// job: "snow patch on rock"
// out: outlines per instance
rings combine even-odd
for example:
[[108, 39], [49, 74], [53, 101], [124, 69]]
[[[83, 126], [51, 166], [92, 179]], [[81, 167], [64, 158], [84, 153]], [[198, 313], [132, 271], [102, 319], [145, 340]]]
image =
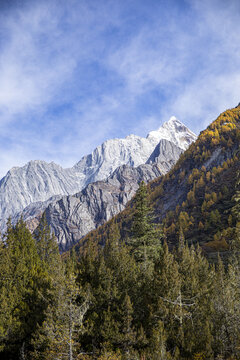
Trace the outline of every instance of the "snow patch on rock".
[[[25, 166], [12, 168], [0, 182], [0, 227], [3, 230], [9, 216], [13, 217], [29, 205], [33, 203], [46, 201], [53, 196], [74, 194], [80, 191], [90, 183], [108, 178], [117, 168], [123, 165], [128, 165], [134, 167], [147, 163], [156, 147], [162, 139], [168, 140], [180, 149], [185, 150], [196, 137], [187, 127], [174, 117], [171, 117], [169, 121], [164, 123], [158, 130], [150, 132], [146, 138], [144, 138], [134, 135], [130, 135], [123, 139], [113, 139], [105, 141], [102, 145], [98, 146], [92, 153], [82, 158], [76, 165], [71, 168], [65, 169], [53, 162], [49, 163], [40, 160], [30, 161]], [[167, 156], [160, 151], [160, 157], [159, 161], [165, 161], [165, 170], [168, 166], [166, 160]], [[172, 146], [168, 146], [169, 152]]]

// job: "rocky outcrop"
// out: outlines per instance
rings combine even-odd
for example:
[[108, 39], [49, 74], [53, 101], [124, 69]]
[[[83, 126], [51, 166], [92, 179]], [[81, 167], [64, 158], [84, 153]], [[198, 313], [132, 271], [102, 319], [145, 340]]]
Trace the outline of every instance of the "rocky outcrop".
[[[160, 141], [147, 161], [147, 164], [143, 164], [135, 168], [129, 165], [124, 165], [117, 168], [106, 180], [95, 182], [90, 184], [83, 190], [74, 195], [66, 196], [54, 196], [43, 202], [37, 202], [29, 204], [21, 213], [23, 218], [27, 223], [30, 230], [34, 231], [44, 211], [46, 211], [48, 222], [58, 239], [60, 249], [65, 250], [75, 243], [83, 236], [90, 231], [98, 227], [124, 209], [128, 201], [134, 196], [139, 184], [142, 180], [148, 182], [169, 171], [172, 166], [176, 163], [182, 151], [179, 147], [167, 140], [164, 139]], [[13, 219], [14, 222], [20, 217], [20, 212]]]
[[46, 210], [46, 217], [49, 224], [58, 239], [59, 246], [62, 251], [66, 250], [74, 244], [90, 231], [103, 224], [124, 209], [126, 205], [136, 192], [141, 181], [147, 182], [163, 174], [160, 168], [157, 164], [145, 164], [136, 168], [126, 165], [117, 168], [111, 176], [107, 180], [95, 182], [90, 184], [80, 192], [72, 196], [64, 196], [60, 200], [50, 204]]
[[[116, 168], [124, 164], [136, 167], [147, 162], [152, 153], [161, 140], [166, 140], [171, 143], [175, 144], [175, 146], [183, 151], [186, 150], [191, 143], [196, 140], [196, 135], [177, 119], [175, 117], [171, 117], [169, 121], [165, 122], [158, 130], [149, 133], [145, 139], [135, 135], [128, 136], [124, 139], [112, 139], [105, 142], [100, 146], [99, 146], [90, 154], [82, 158], [74, 167], [74, 169], [77, 173], [84, 174], [87, 180], [84, 184], [104, 179], [111, 175]], [[164, 158], [163, 161], [166, 161], [166, 153], [161, 152]]]
[[166, 122], [156, 131], [152, 131], [148, 134], [147, 139], [149, 140], [158, 139], [158, 143], [161, 139], [164, 139], [170, 141], [183, 150], [186, 150], [192, 142], [196, 140], [196, 135], [190, 130], [174, 116], [173, 116], [169, 119], [170, 120]]
[[163, 139], [164, 140], [160, 140], [160, 141], [147, 161], [147, 164], [156, 163], [158, 164], [165, 173], [169, 171], [171, 168], [177, 161], [183, 151], [180, 147], [177, 146], [173, 143], [167, 140]]
[[24, 166], [12, 168], [0, 182], [0, 207], [1, 229], [3, 229], [7, 219], [10, 215], [14, 219], [15, 215], [17, 214], [30, 204], [35, 202], [44, 201], [55, 195], [62, 194], [60, 195], [75, 193], [81, 188], [81, 178], [76, 176], [72, 169], [64, 169], [60, 166], [52, 162], [50, 163], [38, 160], [36, 161], [31, 161]]
[[[24, 220], [29, 220], [41, 214], [50, 202], [55, 201], [54, 196], [61, 197], [65, 195], [71, 195], [79, 192], [90, 183], [108, 178], [119, 167], [125, 164], [134, 167], [144, 164], [157, 161], [161, 166], [161, 171], [168, 171], [181, 151], [187, 148], [190, 143], [195, 140], [196, 136], [179, 121], [173, 117], [156, 131], [152, 132], [145, 138], [133, 135], [128, 136], [124, 139], [116, 139], [108, 140], [94, 150], [91, 154], [84, 157], [74, 166], [68, 169], [64, 169], [60, 166], [52, 162], [48, 163], [39, 160], [35, 161], [31, 161], [24, 166], [12, 168], [0, 182], [0, 227], [3, 232], [8, 217], [11, 216], [14, 222], [23, 211]], [[159, 149], [155, 147], [159, 145]]]
[[22, 215], [28, 226], [32, 231], [36, 227], [45, 209], [49, 225], [57, 237], [60, 249], [63, 251], [67, 249], [82, 238], [85, 234], [101, 225], [123, 210], [128, 202], [135, 194], [139, 184], [142, 180], [148, 182], [168, 172], [172, 166], [176, 163], [182, 151], [179, 147], [167, 140], [163, 139], [158, 144], [151, 155], [146, 164], [141, 165], [136, 168], [129, 165], [124, 165], [119, 167], [105, 180], [92, 183], [80, 192], [74, 195], [59, 197], [53, 197], [47, 201], [34, 203], [25, 208]]
[[26, 222], [29, 229], [32, 232], [36, 229], [42, 216], [42, 215], [50, 203], [51, 204], [52, 204], [62, 198], [62, 195], [55, 195], [57, 196], [52, 196], [52, 197], [45, 201], [40, 201], [29, 204], [24, 210], [16, 214], [12, 217], [12, 222], [15, 224], [21, 215], [23, 219]]

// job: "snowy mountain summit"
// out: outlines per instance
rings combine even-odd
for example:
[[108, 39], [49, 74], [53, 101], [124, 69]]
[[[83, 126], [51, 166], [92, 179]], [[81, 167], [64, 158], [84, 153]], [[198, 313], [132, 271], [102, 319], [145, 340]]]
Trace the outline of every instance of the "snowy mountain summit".
[[156, 139], [160, 142], [160, 139], [165, 139], [173, 143], [179, 147], [184, 150], [186, 150], [191, 143], [192, 141], [196, 140], [196, 135], [190, 130], [174, 116], [172, 116], [169, 120], [162, 125], [158, 130], [154, 131], [152, 131], [148, 134], [147, 139]]
[[105, 141], [102, 145], [98, 146], [92, 153], [82, 158], [74, 167], [77, 172], [85, 174], [87, 180], [84, 184], [103, 179], [111, 175], [116, 168], [124, 164], [136, 167], [147, 162], [152, 153], [161, 140], [168, 140], [183, 150], [186, 150], [191, 143], [196, 140], [196, 135], [177, 119], [173, 116], [157, 130], [149, 133], [146, 138], [135, 135], [130, 135], [123, 139], [113, 139]]
[[[166, 144], [166, 140], [175, 146], [174, 154], [170, 155], [171, 161], [177, 161], [176, 154], [178, 154], [177, 147], [182, 151], [187, 149], [191, 142], [196, 140], [196, 135], [191, 131], [187, 127], [174, 117], [171, 117], [169, 121], [165, 122], [158, 130], [150, 132], [146, 138], [134, 135], [130, 135], [123, 139], [113, 139], [105, 141], [102, 145], [98, 146], [91, 154], [85, 156], [75, 165], [71, 168], [65, 169], [56, 164], [43, 161], [31, 161], [22, 167], [13, 167], [0, 182], [0, 228], [3, 229], [9, 216], [13, 217], [29, 205], [33, 203], [46, 201], [53, 196], [66, 195], [70, 195], [79, 192], [90, 183], [108, 178], [119, 166], [126, 165], [134, 167], [147, 163], [153, 158], [151, 156], [157, 146], [160, 150], [154, 158], [159, 164], [164, 163], [164, 169], [161, 170], [166, 172], [166, 164], [169, 158], [169, 152], [174, 147]], [[160, 147], [158, 146], [161, 141], [165, 141]]]

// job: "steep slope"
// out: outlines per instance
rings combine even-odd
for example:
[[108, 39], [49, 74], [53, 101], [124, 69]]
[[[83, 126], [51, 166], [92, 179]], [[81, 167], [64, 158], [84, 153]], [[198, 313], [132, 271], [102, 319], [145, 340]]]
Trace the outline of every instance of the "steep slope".
[[108, 140], [94, 150], [91, 154], [84, 157], [73, 167], [75, 171], [85, 175], [87, 180], [86, 184], [92, 182], [106, 178], [118, 167], [125, 164], [136, 167], [147, 162], [155, 148], [163, 138], [175, 144], [179, 148], [183, 150], [187, 149], [191, 142], [196, 141], [196, 135], [190, 131], [187, 127], [174, 117], [171, 117], [169, 121], [164, 123], [158, 130], [150, 132], [146, 138], [142, 138], [138, 136], [132, 135], [128, 136], [124, 139], [116, 139]]
[[182, 153], [183, 153], [183, 149], [177, 146], [172, 142], [165, 139], [162, 139], [158, 144], [147, 161], [146, 164], [156, 163], [159, 165], [164, 173], [167, 173], [177, 161]]
[[44, 210], [46, 209], [48, 223], [58, 239], [59, 246], [61, 250], [65, 250], [75, 243], [90, 231], [96, 228], [104, 223], [124, 209], [128, 201], [134, 196], [139, 184], [142, 180], [147, 183], [159, 176], [167, 173], [176, 162], [183, 150], [167, 140], [163, 139], [159, 143], [148, 160], [149, 164], [141, 165], [136, 168], [126, 165], [118, 167], [110, 177], [105, 180], [92, 183], [79, 193], [72, 195], [62, 197], [56, 196], [44, 202], [33, 203], [26, 207], [22, 213], [17, 215], [18, 219], [21, 214], [31, 230], [34, 230]]
[[152, 131], [148, 134], [147, 139], [154, 141], [154, 139], [160, 139], [164, 139], [169, 141], [173, 143], [180, 148], [184, 150], [186, 150], [193, 141], [194, 140], [196, 140], [196, 135], [191, 131], [182, 123], [174, 116], [173, 116], [169, 119], [170, 120], [166, 122], [156, 131]]
[[140, 182], [143, 180], [147, 182], [163, 174], [158, 166], [155, 164], [153, 165], [141, 165], [136, 168], [126, 165], [117, 168], [111, 176], [106, 180], [89, 184], [85, 189], [73, 196], [65, 196], [60, 200], [49, 205], [46, 210], [46, 217], [48, 222], [55, 234], [58, 240], [60, 251], [66, 250], [74, 244], [90, 231], [103, 224], [124, 209], [129, 200], [133, 197], [137, 190]]
[[[233, 203], [232, 198], [234, 191], [237, 175], [240, 168], [240, 149], [240, 106], [221, 114], [206, 130], [202, 132], [195, 143], [182, 155], [177, 163], [165, 176], [155, 180], [149, 184], [149, 199], [155, 211], [156, 223], [163, 223], [167, 241], [174, 246], [178, 241], [180, 229], [184, 232], [185, 240], [191, 243], [199, 242], [205, 251], [213, 256], [219, 251], [227, 251], [231, 245], [235, 220], [231, 213]], [[132, 213], [131, 202], [126, 210], [97, 230], [81, 240], [77, 248], [81, 247], [89, 237], [102, 244], [109, 236], [112, 221], [118, 222], [123, 238], [130, 233], [125, 230], [130, 228]]]
[[[128, 136], [124, 139], [120, 139], [108, 140], [94, 150], [92, 154], [84, 157], [72, 168], [64, 169], [60, 166], [53, 163], [47, 163], [43, 161], [32, 161], [22, 167], [17, 167], [10, 170], [7, 174], [0, 182], [0, 226], [3, 230], [9, 216], [15, 218], [24, 208], [33, 203], [46, 201], [52, 196], [73, 194], [78, 192], [91, 182], [104, 179], [111, 175], [117, 167], [126, 164], [133, 166], [137, 166], [146, 162], [151, 155], [156, 146], [162, 138], [173, 138], [184, 148], [189, 141], [195, 139], [195, 135], [177, 120], [171, 119], [156, 131], [154, 136], [150, 136], [143, 138], [133, 135]], [[177, 134], [173, 133], [176, 131], [180, 132]]]
[[57, 194], [67, 194], [77, 192], [80, 187], [81, 189], [81, 176], [77, 177], [72, 169], [64, 169], [60, 166], [54, 163], [46, 163], [45, 161], [31, 161], [22, 167], [16, 167], [9, 170], [7, 174], [0, 182], [0, 208], [1, 228], [3, 228], [9, 216], [14, 217], [15, 214], [22, 210], [28, 205], [33, 202], [40, 201], [44, 201]]

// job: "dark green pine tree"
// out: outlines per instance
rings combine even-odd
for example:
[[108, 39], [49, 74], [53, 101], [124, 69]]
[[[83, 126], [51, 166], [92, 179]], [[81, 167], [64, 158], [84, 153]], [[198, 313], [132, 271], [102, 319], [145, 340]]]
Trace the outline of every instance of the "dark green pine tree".
[[0, 310], [0, 320], [1, 342], [0, 349], [2, 350], [1, 359], [16, 359], [27, 358], [29, 353], [32, 349], [31, 342], [39, 327], [43, 322], [45, 317], [45, 313], [49, 300], [49, 280], [38, 254], [35, 242], [31, 234], [22, 219], [13, 228], [9, 221], [7, 231], [4, 239], [5, 243], [1, 248], [1, 254], [4, 260], [0, 262], [1, 272], [0, 291], [1, 295]]
[[121, 330], [119, 339], [121, 343], [121, 345], [123, 352], [123, 359], [126, 360], [131, 360], [132, 358], [132, 352], [133, 348], [136, 343], [136, 333], [133, 328], [132, 321], [133, 323], [133, 308], [130, 297], [126, 294], [123, 300], [121, 312]]
[[108, 266], [102, 252], [96, 264], [96, 274], [97, 276], [95, 286], [93, 290], [94, 301], [93, 302], [93, 311], [92, 315], [96, 318], [94, 331], [92, 335], [95, 341], [98, 341], [102, 349], [109, 350], [117, 343], [119, 336], [119, 323], [117, 320], [117, 316], [119, 312], [119, 307], [121, 295], [118, 288], [117, 278], [114, 274], [113, 269]]
[[42, 325], [38, 327], [38, 329], [32, 341], [33, 350], [32, 350], [31, 355], [32, 359], [50, 359], [55, 356], [54, 349], [56, 348], [55, 343], [56, 342], [59, 322], [59, 309], [63, 300], [63, 295], [65, 287], [65, 265], [62, 261], [55, 236], [51, 233], [50, 228], [47, 223], [45, 215], [44, 214], [37, 228], [34, 233], [34, 237], [37, 247], [37, 251], [42, 262], [42, 267], [46, 272], [49, 282], [49, 290], [48, 288], [49, 300], [45, 312], [45, 319]]
[[80, 348], [78, 340], [83, 328], [83, 319], [89, 307], [89, 295], [81, 289], [77, 284], [75, 271], [74, 270], [76, 266], [72, 258], [70, 256], [64, 268], [64, 274], [60, 276], [58, 274], [58, 279], [54, 285], [56, 287], [51, 290], [52, 301], [50, 302], [46, 312], [45, 321], [39, 329], [37, 335], [33, 340], [34, 350], [31, 355], [31, 360], [53, 360], [57, 359], [66, 360], [72, 360], [76, 358], [76, 354]]
[[53, 288], [57, 288], [57, 282], [62, 281], [64, 270], [64, 268], [58, 246], [56, 237], [51, 231], [46, 219], [45, 213], [42, 217], [38, 226], [34, 232], [34, 237], [36, 242], [37, 248], [38, 253], [43, 263], [43, 265], [51, 278], [53, 283]]
[[240, 332], [239, 328], [240, 318], [240, 288], [239, 284], [240, 274], [240, 173], [238, 170], [235, 188], [235, 193], [233, 197], [234, 205], [232, 208], [232, 214], [235, 224], [235, 231], [233, 240], [231, 246], [232, 251], [228, 263], [228, 269], [226, 270], [220, 258], [219, 259], [216, 279], [215, 284], [215, 299], [213, 304], [214, 310], [214, 330], [215, 346], [223, 357], [232, 354], [236, 358], [240, 358]]
[[6, 347], [6, 343], [8, 338], [8, 329], [11, 328], [11, 310], [14, 305], [14, 298], [10, 295], [9, 291], [9, 287], [11, 283], [11, 268], [8, 262], [8, 255], [6, 247], [4, 243], [1, 238], [0, 245], [0, 354], [2, 354]]
[[212, 355], [212, 337], [210, 333], [211, 307], [211, 303], [213, 292], [213, 270], [209, 267], [209, 263], [203, 255], [199, 246], [195, 248], [191, 245], [190, 249], [186, 243], [183, 248], [179, 247], [176, 256], [179, 268], [180, 282], [181, 286], [179, 290], [178, 296], [174, 302], [175, 308], [175, 316], [178, 320], [178, 332], [176, 334], [179, 339], [179, 348], [184, 356], [188, 356], [195, 353], [204, 353], [209, 359]]
[[132, 248], [132, 252], [137, 262], [141, 263], [145, 271], [151, 266], [158, 257], [162, 247], [161, 242], [163, 238], [163, 234], [161, 230], [153, 223], [154, 218], [152, 209], [149, 205], [147, 195], [147, 188], [144, 182], [141, 182], [138, 190], [134, 199], [135, 209], [133, 217], [132, 228], [131, 227], [132, 236], [129, 241]]
[[219, 356], [219, 358], [231, 358], [231, 354], [233, 359], [238, 359], [240, 355], [239, 350], [240, 339], [239, 324], [240, 315], [239, 308], [239, 274], [238, 270], [230, 265], [227, 272], [223, 263], [219, 255], [219, 257], [214, 284], [214, 291], [212, 304], [213, 308], [213, 315], [212, 313], [213, 321], [213, 327], [212, 331], [214, 338], [213, 346], [215, 354]]
[[159, 320], [156, 325], [152, 330], [152, 334], [150, 344], [150, 358], [153, 360], [171, 360], [172, 358], [170, 354], [167, 350], [167, 336], [166, 332], [164, 328], [164, 324], [163, 322]]
[[232, 354], [233, 358], [240, 359], [240, 326], [239, 328], [240, 320], [240, 288], [239, 284], [240, 278], [240, 264], [239, 257], [237, 257], [229, 263], [228, 268], [225, 286], [226, 292], [225, 298], [222, 300], [222, 304], [226, 305], [225, 308], [225, 326], [229, 340], [228, 352]]
[[59, 309], [58, 328], [60, 336], [59, 339], [62, 344], [62, 359], [72, 360], [76, 358], [77, 354], [77, 347], [80, 351], [80, 345], [78, 340], [79, 336], [83, 331], [83, 324], [85, 315], [89, 308], [90, 302], [90, 295], [88, 291], [86, 293], [77, 283], [76, 278], [76, 263], [75, 254], [73, 251], [72, 257], [69, 258], [66, 265], [65, 280], [64, 289], [61, 303], [60, 304]]
[[150, 337], [150, 347], [154, 355], [153, 359], [158, 353], [160, 360], [165, 351], [167, 351], [167, 346], [175, 354], [178, 343], [179, 337], [178, 331], [179, 327], [179, 321], [176, 321], [176, 312], [178, 309], [175, 305], [176, 299], [178, 298], [181, 287], [181, 278], [179, 272], [179, 266], [173, 254], [169, 250], [166, 242], [164, 242], [162, 251], [157, 262], [156, 263], [154, 269], [153, 278], [150, 286], [151, 290], [150, 291], [151, 297], [149, 321]]
[[[201, 253], [200, 249], [189, 248], [184, 242], [183, 237], [178, 249], [175, 254], [169, 252], [166, 242], [164, 243], [162, 253], [159, 260], [155, 266], [151, 292], [152, 298], [151, 304], [150, 325], [152, 332], [150, 340], [150, 347], [156, 350], [156, 340], [161, 341], [161, 346], [158, 350], [162, 347], [162, 351], [170, 351], [173, 356], [182, 356], [182, 358], [190, 358], [196, 353], [203, 353], [207, 358], [211, 358], [212, 352], [211, 346], [212, 338], [210, 331], [212, 289], [213, 275], [208, 263]], [[163, 324], [159, 323], [160, 320]]]
[[112, 223], [110, 232], [112, 236], [107, 242], [103, 249], [97, 249], [94, 243], [90, 242], [86, 248], [84, 253], [80, 259], [78, 269], [79, 273], [78, 278], [78, 282], [81, 287], [91, 289], [91, 305], [87, 314], [85, 323], [88, 324], [89, 332], [82, 335], [80, 340], [85, 351], [95, 351], [100, 348], [102, 354], [108, 351], [114, 351], [118, 348], [124, 351], [124, 349], [131, 348], [133, 341], [129, 328], [131, 320], [132, 312], [131, 304], [126, 301], [125, 294], [128, 294], [132, 301], [138, 297], [137, 287], [139, 274], [139, 267], [129, 252], [129, 247], [119, 241], [120, 235], [116, 224]]

